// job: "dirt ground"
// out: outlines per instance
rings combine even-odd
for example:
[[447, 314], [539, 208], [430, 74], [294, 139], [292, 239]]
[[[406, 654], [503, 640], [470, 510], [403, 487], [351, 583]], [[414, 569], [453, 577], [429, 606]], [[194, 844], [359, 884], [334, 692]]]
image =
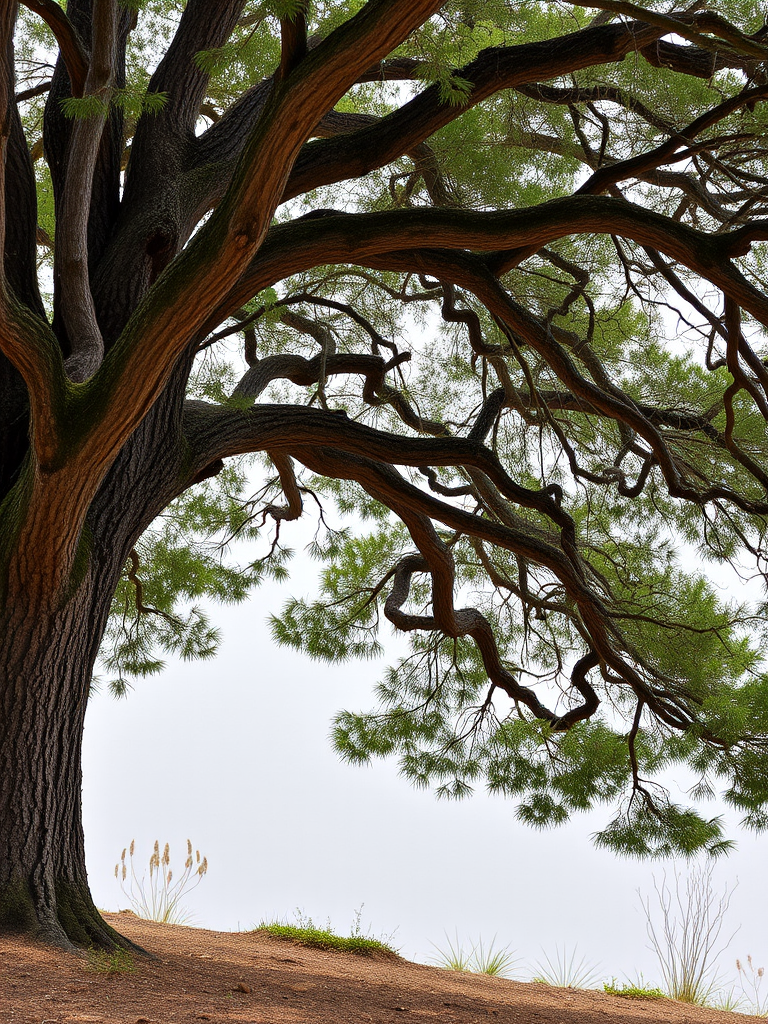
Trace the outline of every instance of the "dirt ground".
[[85, 959], [21, 940], [0, 939], [0, 1024], [87, 1024], [192, 1024], [196, 1022], [259, 1024], [354, 1024], [358, 1022], [428, 1024], [467, 1024], [486, 1021], [502, 1024], [605, 1024], [610, 1021], [650, 1024], [742, 1024], [756, 1018], [701, 1009], [665, 1000], [627, 1000], [605, 994], [463, 974], [416, 964], [382, 953], [371, 957], [303, 948], [263, 933], [226, 933], [150, 923], [126, 912], [104, 915], [120, 932], [149, 951], [156, 959], [134, 958], [133, 969], [111, 974]]

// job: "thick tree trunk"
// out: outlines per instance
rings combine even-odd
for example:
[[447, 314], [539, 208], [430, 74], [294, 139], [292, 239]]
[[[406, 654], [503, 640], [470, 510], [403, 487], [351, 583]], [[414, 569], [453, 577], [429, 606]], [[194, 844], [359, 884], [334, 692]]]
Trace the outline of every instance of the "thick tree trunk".
[[112, 593], [95, 594], [91, 580], [85, 580], [61, 610], [14, 606], [11, 612], [0, 617], [0, 635], [5, 639], [0, 648], [0, 930], [20, 930], [61, 945], [106, 946], [126, 943], [103, 921], [93, 905], [87, 882], [81, 809], [81, 752], [84, 720], [92, 670]]
[[[128, 554], [149, 524], [189, 482], [182, 468], [185, 452], [180, 433], [180, 412], [190, 360], [181, 360], [163, 395], [120, 454], [91, 505], [74, 572], [63, 593], [37, 594], [34, 553], [21, 560], [30, 580], [17, 579], [12, 594], [8, 589], [7, 561], [12, 552], [0, 545], [0, 931], [21, 931], [65, 947], [81, 946], [137, 948], [104, 923], [91, 899], [86, 874], [81, 805], [81, 753], [84, 722], [93, 671], [115, 591]], [[61, 518], [50, 523], [50, 544], [61, 540], [68, 524]], [[12, 536], [12, 519], [19, 508], [7, 507], [3, 528]]]

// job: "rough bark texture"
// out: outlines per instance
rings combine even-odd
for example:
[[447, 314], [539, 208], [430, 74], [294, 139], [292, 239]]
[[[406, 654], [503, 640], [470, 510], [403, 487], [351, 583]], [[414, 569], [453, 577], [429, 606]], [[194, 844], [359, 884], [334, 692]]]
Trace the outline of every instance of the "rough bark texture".
[[92, 580], [87, 580], [59, 612], [37, 607], [24, 608], [19, 602], [0, 619], [0, 631], [5, 638], [0, 676], [0, 712], [4, 726], [0, 754], [0, 834], [0, 928], [26, 930], [58, 944], [100, 945], [115, 938], [93, 907], [87, 883], [81, 815], [81, 743], [90, 676], [109, 605], [108, 591], [100, 604], [94, 600]]
[[49, 595], [46, 602], [26, 602], [22, 594], [6, 605], [0, 619], [0, 823], [0, 929], [25, 930], [60, 945], [105, 946], [127, 943], [102, 920], [92, 903], [87, 880], [81, 812], [81, 751], [84, 720], [94, 665], [121, 570], [138, 537], [175, 494], [181, 447], [176, 433], [169, 431], [168, 405], [179, 401], [172, 387], [126, 446], [94, 500], [81, 539], [78, 563], [66, 589]]

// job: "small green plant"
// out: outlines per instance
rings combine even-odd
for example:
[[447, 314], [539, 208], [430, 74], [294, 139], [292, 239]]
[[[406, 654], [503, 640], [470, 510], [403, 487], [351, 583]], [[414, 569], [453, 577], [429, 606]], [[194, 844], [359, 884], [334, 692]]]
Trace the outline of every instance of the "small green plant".
[[446, 933], [447, 950], [432, 943], [437, 953], [428, 961], [444, 969], [462, 972], [478, 973], [498, 977], [511, 977], [516, 966], [520, 961], [508, 947], [495, 949], [496, 936], [486, 948], [481, 937], [471, 948], [469, 952], [465, 951], [457, 936], [455, 945]]
[[153, 852], [149, 861], [149, 883], [144, 874], [139, 881], [134, 865], [135, 840], [131, 841], [130, 847], [123, 849], [120, 862], [115, 866], [115, 876], [137, 915], [145, 919], [168, 924], [184, 924], [189, 922], [193, 916], [181, 906], [182, 899], [201, 882], [208, 869], [207, 859], [197, 850], [194, 857], [192, 844], [188, 838], [187, 843], [188, 855], [181, 875], [175, 880], [170, 864], [170, 846], [166, 843], [161, 857], [159, 841], [155, 840]]
[[133, 957], [127, 950], [119, 947], [112, 950], [89, 950], [87, 954], [87, 964], [90, 971], [109, 975], [132, 972], [135, 968]]
[[496, 950], [494, 948], [496, 937], [494, 936], [486, 951], [483, 945], [481, 937], [473, 951], [473, 972], [496, 977], [511, 977], [521, 958], [514, 958], [514, 952], [507, 947]]
[[562, 950], [556, 947], [554, 960], [545, 954], [543, 961], [539, 961], [534, 965], [537, 972], [531, 980], [557, 987], [587, 989], [595, 986], [599, 979], [599, 965], [591, 963], [583, 957], [577, 961], [577, 947], [568, 955], [567, 947], [563, 946]]
[[364, 934], [361, 927], [362, 905], [355, 913], [351, 934], [347, 936], [341, 936], [334, 932], [329, 920], [323, 928], [315, 926], [311, 918], [304, 915], [299, 909], [295, 913], [297, 924], [292, 925], [282, 921], [261, 922], [256, 928], [277, 937], [287, 939], [303, 946], [356, 953], [362, 955], [370, 955], [376, 952], [384, 952], [395, 956], [398, 952], [390, 945], [392, 936], [377, 939], [368, 934]]
[[617, 979], [613, 978], [610, 982], [605, 982], [602, 987], [606, 993], [624, 998], [633, 999], [662, 999], [667, 998], [666, 994], [659, 988], [646, 985], [641, 978], [637, 981], [633, 982], [618, 983]]
[[768, 1017], [768, 992], [761, 992], [765, 971], [764, 967], [755, 968], [751, 955], [745, 961], [737, 959], [736, 963], [742, 995], [738, 1001], [747, 1005], [750, 1013], [756, 1016]]

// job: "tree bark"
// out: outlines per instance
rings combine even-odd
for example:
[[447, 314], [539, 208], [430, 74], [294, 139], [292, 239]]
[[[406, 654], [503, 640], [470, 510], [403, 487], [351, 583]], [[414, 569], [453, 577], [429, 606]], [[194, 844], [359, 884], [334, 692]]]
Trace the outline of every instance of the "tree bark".
[[[39, 588], [21, 585], [13, 595], [2, 596], [5, 556], [0, 552], [0, 742], [0, 932], [23, 932], [63, 947], [137, 948], [103, 921], [91, 898], [86, 873], [81, 801], [81, 753], [84, 722], [93, 671], [115, 591], [129, 552], [149, 524], [190, 482], [180, 470], [184, 452], [179, 442], [180, 406], [189, 363], [182, 361], [164, 394], [121, 453], [93, 501], [80, 544], [76, 567], [66, 592], [33, 599]], [[24, 559], [34, 574], [34, 555]], [[9, 508], [6, 526], [14, 514]]]
[[123, 941], [101, 918], [92, 901], [87, 882], [81, 809], [81, 751], [84, 719], [93, 666], [110, 605], [111, 592], [94, 593], [94, 580], [86, 578], [63, 607], [21, 607], [18, 601], [0, 617], [0, 633], [5, 639], [0, 655], [0, 822], [0, 930], [21, 930], [69, 949], [72, 944], [110, 946]]

